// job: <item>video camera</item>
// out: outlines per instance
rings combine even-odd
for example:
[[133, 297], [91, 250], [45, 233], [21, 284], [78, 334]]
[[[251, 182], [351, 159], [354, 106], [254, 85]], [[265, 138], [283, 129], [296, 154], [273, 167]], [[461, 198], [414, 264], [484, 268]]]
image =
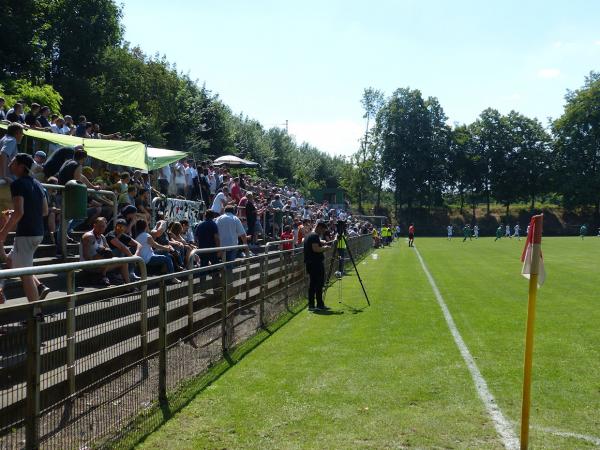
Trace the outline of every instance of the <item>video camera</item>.
[[336, 228], [337, 234], [341, 236], [346, 234], [347, 226], [347, 222], [343, 220], [338, 220], [336, 223]]

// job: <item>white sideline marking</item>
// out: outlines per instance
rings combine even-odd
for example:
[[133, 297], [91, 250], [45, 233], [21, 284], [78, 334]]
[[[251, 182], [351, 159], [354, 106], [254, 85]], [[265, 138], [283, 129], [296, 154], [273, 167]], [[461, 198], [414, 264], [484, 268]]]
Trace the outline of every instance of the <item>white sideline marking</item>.
[[600, 447], [600, 438], [593, 436], [572, 432], [558, 430], [558, 429], [543, 427], [533, 426], [534, 429], [537, 429], [543, 432], [555, 435], [562, 437], [570, 438], [574, 438], [585, 441], [589, 442], [599, 447]]
[[501, 411], [489, 389], [470, 352], [458, 330], [447, 306], [434, 280], [417, 248], [414, 247], [415, 252], [426, 275], [447, 323], [448, 327], [474, 381], [477, 392], [494, 424], [496, 430], [501, 439], [503, 445], [507, 450], [519, 449], [520, 444], [510, 424], [506, 419]]

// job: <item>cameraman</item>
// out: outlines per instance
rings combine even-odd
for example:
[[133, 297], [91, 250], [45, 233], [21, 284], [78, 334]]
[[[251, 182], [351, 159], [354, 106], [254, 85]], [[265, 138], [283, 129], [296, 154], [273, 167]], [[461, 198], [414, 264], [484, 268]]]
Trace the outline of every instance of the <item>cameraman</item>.
[[[327, 221], [319, 221], [316, 226], [314, 232], [310, 233], [304, 240], [304, 260], [307, 272], [310, 278], [308, 294], [308, 307], [309, 311], [322, 311], [327, 309], [323, 302], [323, 289], [325, 281], [324, 253], [329, 247], [321, 238], [327, 229]], [[316, 297], [316, 309], [315, 306], [315, 295]]]

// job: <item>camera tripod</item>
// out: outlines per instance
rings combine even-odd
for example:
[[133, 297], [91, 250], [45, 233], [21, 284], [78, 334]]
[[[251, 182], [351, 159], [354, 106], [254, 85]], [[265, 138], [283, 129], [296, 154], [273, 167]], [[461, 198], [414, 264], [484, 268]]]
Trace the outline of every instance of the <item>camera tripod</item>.
[[[339, 243], [343, 242], [346, 252], [347, 252], [365, 297], [368, 306], [370, 306], [370, 301], [360, 275], [353, 256], [347, 241], [345, 233], [339, 234], [334, 242], [333, 253], [326, 276], [327, 283], [324, 290], [324, 295], [326, 295], [327, 289], [336, 281], [331, 278], [336, 261], [339, 265], [339, 269], [343, 269], [343, 257], [339, 251]], [[339, 298], [339, 303], [343, 304], [342, 299], [341, 281], [344, 274], [341, 270], [336, 272], [336, 277], [339, 284], [338, 294]]]

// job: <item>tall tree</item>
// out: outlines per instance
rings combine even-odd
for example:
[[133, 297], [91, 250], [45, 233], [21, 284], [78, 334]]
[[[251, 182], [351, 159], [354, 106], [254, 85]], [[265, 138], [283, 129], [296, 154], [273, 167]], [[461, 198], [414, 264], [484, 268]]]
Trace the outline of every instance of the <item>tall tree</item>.
[[600, 215], [600, 107], [600, 73], [593, 72], [586, 78], [583, 88], [567, 93], [565, 110], [562, 116], [555, 121], [552, 126], [555, 137], [555, 146], [556, 150], [555, 167], [556, 177], [561, 180], [557, 185], [557, 191], [563, 195], [566, 206], [594, 205], [596, 216]]

